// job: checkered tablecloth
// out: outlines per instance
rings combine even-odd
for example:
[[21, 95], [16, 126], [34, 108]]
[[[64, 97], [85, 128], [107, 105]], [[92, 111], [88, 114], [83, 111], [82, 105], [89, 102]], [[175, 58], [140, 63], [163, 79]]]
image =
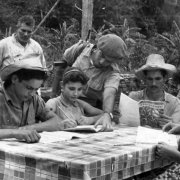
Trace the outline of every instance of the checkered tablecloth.
[[127, 178], [168, 164], [169, 162], [161, 160], [155, 160], [155, 146], [145, 144], [137, 145], [135, 142], [137, 128], [127, 128], [123, 127], [113, 131], [114, 132], [96, 133], [91, 135], [86, 139], [75, 139], [67, 141], [45, 144], [41, 143], [29, 144], [12, 140], [6, 140], [0, 141], [0, 180], [115, 180]]

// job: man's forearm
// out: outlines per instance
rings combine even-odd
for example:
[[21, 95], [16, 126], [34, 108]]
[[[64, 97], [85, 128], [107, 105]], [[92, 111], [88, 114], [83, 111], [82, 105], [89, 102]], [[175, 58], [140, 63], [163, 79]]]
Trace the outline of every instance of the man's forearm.
[[48, 131], [60, 131], [64, 129], [64, 123], [59, 119], [52, 118], [54, 119], [50, 119], [44, 122], [32, 124], [33, 125], [28, 125], [21, 128], [26, 129], [33, 129], [37, 131], [37, 132]]
[[9, 138], [13, 138], [14, 137], [13, 134], [14, 129], [0, 129], [0, 139]]
[[110, 113], [113, 112], [114, 104], [115, 102], [116, 90], [114, 89], [110, 90], [105, 90], [103, 96], [103, 111], [106, 112]]

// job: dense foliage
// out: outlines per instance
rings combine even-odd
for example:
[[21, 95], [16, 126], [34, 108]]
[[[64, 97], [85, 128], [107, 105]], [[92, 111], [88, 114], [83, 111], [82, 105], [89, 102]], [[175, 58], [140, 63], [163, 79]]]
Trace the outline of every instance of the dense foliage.
[[[125, 60], [123, 68], [121, 65], [121, 71], [130, 72], [137, 68], [144, 63], [145, 57], [152, 52], [157, 52], [163, 55], [167, 62], [174, 64], [177, 66], [179, 65], [180, 51], [180, 17], [179, 13], [180, 7], [180, 2], [176, 0], [99, 0], [95, 0], [95, 3], [93, 15], [93, 28], [91, 32], [91, 40], [92, 42], [96, 41], [98, 37], [109, 32], [114, 33], [122, 37], [128, 45], [130, 54], [128, 59]], [[81, 32], [81, 10], [82, 4], [81, 0], [61, 0], [55, 9], [51, 13], [33, 37], [35, 39], [41, 44], [44, 50], [48, 66], [53, 75], [53, 62], [60, 59], [65, 49], [79, 40]], [[0, 0], [0, 39], [13, 33], [16, 27], [17, 19], [24, 14], [32, 14], [36, 20], [36, 25], [38, 25], [57, 0], [33, 0], [29, 1], [23, 0]], [[52, 75], [47, 85], [51, 84], [53, 76]]]

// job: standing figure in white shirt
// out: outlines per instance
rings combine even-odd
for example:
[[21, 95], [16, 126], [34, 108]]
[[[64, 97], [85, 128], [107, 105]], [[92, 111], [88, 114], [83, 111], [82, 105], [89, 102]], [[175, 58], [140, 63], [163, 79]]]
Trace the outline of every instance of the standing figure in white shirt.
[[41, 59], [42, 64], [46, 65], [45, 60], [42, 49], [40, 45], [40, 44], [31, 38], [35, 25], [35, 21], [33, 17], [29, 15], [24, 15], [26, 16], [23, 16], [18, 20], [16, 32], [9, 37], [5, 38], [0, 41], [0, 68], [2, 68], [6, 66], [6, 62], [14, 62], [19, 61], [22, 59], [37, 57], [40, 57]]

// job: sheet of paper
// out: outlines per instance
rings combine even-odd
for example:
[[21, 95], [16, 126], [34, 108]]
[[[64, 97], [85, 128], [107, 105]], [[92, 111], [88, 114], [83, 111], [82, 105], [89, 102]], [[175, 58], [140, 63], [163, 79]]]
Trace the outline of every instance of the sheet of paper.
[[140, 126], [138, 128], [136, 140], [136, 143], [149, 144], [158, 144], [158, 142], [164, 142], [170, 145], [177, 147], [178, 145], [177, 140], [177, 136], [172, 134], [168, 134], [167, 132], [163, 132], [162, 130], [153, 129]]
[[78, 133], [75, 133], [63, 131], [57, 131], [53, 132], [44, 132], [40, 133], [41, 137], [39, 142], [44, 143], [50, 143], [62, 141], [71, 140], [73, 138], [87, 138], [87, 135], [82, 134]]
[[99, 132], [102, 127], [101, 125], [97, 126], [97, 128], [94, 127], [94, 125], [83, 125], [79, 126], [74, 127], [76, 128], [71, 128], [65, 129], [65, 131], [78, 132], [89, 132], [90, 134], [90, 132], [94, 133]]
[[120, 119], [119, 117], [120, 124], [125, 124], [129, 126], [139, 126], [140, 124], [139, 107], [138, 102], [132, 99], [126, 95], [122, 93], [121, 92], [119, 106], [119, 110], [121, 115]]

